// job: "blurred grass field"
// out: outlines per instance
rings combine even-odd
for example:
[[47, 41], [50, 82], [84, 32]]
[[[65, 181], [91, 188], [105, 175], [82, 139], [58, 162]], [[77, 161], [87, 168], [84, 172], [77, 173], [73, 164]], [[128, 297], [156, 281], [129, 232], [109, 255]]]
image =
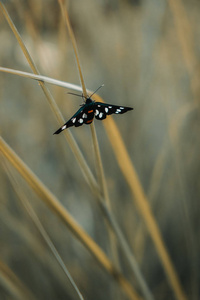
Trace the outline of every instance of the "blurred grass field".
[[[104, 82], [105, 86], [98, 92], [107, 103], [134, 107], [134, 111], [120, 116], [113, 117], [123, 138], [124, 143], [139, 177], [143, 189], [155, 218], [187, 299], [196, 300], [200, 299], [199, 227], [200, 166], [199, 153], [199, 98], [200, 94], [198, 81], [199, 67], [199, 26], [200, 4], [197, 0], [187, 1], [176, 0], [162, 1], [102, 1], [68, 1], [68, 11], [77, 42], [85, 82], [88, 89], [94, 90]], [[59, 125], [46, 100], [38, 83], [32, 80], [0, 72], [0, 113], [1, 135], [10, 146], [70, 212], [81, 226], [106, 253], [111, 260], [109, 234], [105, 221], [86, 182], [70, 148], [63, 136], [52, 136]], [[43, 239], [18, 198], [16, 191], [1, 164], [0, 173], [0, 261], [4, 263], [37, 299], [78, 299]], [[75, 84], [80, 84], [72, 46], [56, 0], [4, 1], [9, 14], [21, 35], [41, 74]], [[146, 227], [117, 161], [103, 125], [107, 119], [102, 122], [95, 120], [95, 124], [113, 213], [137, 259], [144, 277], [156, 300], [177, 299], [167, 279], [153, 242]], [[105, 273], [89, 253], [48, 207], [43, 204], [17, 172], [10, 168], [24, 197], [28, 199], [63, 259], [85, 299], [129, 299], [112, 277]], [[0, 11], [0, 66], [31, 72], [30, 68], [17, 42], [2, 13]], [[89, 125], [70, 129], [92, 171], [96, 174], [92, 140]], [[72, 116], [82, 102], [78, 97], [68, 95], [66, 89], [48, 85], [66, 121]], [[126, 260], [118, 246], [119, 264], [124, 275], [140, 294], [141, 292]], [[0, 291], [0, 299], [16, 299], [16, 294], [3, 278], [1, 270]]]

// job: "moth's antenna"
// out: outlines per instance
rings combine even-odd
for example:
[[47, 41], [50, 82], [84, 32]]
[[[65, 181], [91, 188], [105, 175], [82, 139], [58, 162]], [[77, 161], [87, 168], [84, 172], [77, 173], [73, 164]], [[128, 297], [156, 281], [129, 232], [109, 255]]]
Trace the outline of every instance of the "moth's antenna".
[[67, 94], [75, 95], [81, 97], [83, 97], [83, 95], [75, 94], [76, 93], [67, 92]]
[[95, 91], [95, 92], [92, 93], [92, 95], [90, 95], [90, 98], [102, 87], [105, 85], [103, 83], [102, 85], [98, 87]]
[[[98, 87], [95, 91], [96, 92], [94, 92], [89, 96], [91, 97], [102, 87], [105, 85], [103, 83], [102, 85]], [[83, 97], [83, 94], [81, 95], [75, 93], [67, 92], [67, 94], [75, 95], [76, 96]]]

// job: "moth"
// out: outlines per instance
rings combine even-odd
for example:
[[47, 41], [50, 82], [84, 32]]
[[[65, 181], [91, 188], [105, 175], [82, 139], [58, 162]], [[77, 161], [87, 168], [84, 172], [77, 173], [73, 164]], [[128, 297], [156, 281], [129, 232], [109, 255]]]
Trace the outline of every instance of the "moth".
[[97, 102], [91, 99], [91, 97], [94, 93], [90, 96], [89, 96], [85, 99], [85, 103], [81, 105], [81, 107], [64, 125], [57, 130], [54, 134], [58, 134], [64, 130], [68, 128], [73, 126], [78, 127], [83, 125], [84, 124], [88, 125], [92, 123], [94, 116], [97, 120], [101, 120], [106, 119], [107, 115], [116, 114], [122, 114], [130, 110], [133, 110], [133, 108], [124, 106], [120, 106], [99, 102]]

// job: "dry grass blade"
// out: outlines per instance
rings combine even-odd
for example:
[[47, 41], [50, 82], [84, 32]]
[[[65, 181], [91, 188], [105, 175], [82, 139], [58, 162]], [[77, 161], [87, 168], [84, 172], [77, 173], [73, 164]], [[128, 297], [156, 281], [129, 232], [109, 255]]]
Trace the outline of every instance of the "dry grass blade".
[[30, 78], [36, 80], [40, 82], [44, 82], [58, 86], [81, 92], [82, 90], [80, 86], [66, 82], [54, 79], [46, 76], [38, 75], [26, 72], [21, 71], [8, 68], [0, 67], [0, 71], [3, 72], [20, 76], [27, 78]]
[[181, 0], [168, 0], [169, 5], [172, 13], [173, 15], [175, 26], [178, 38], [181, 48], [183, 57], [188, 73], [190, 77], [191, 91], [192, 91], [195, 102], [199, 103], [199, 77], [196, 71], [196, 69], [198, 65], [198, 60], [195, 55], [194, 48], [194, 40], [192, 34], [192, 29], [189, 22], [186, 10], [185, 11], [184, 5]]
[[159, 256], [163, 265], [166, 274], [170, 284], [173, 289], [174, 293], [179, 300], [185, 300], [186, 298], [173, 265], [169, 256], [157, 224], [153, 216], [143, 189], [136, 172], [122, 140], [121, 136], [112, 118], [110, 117], [107, 122], [104, 123], [105, 128], [117, 159], [119, 165], [125, 178], [129, 185], [133, 195], [133, 197], [137, 204], [139, 210], [141, 214], [154, 243]]
[[1, 260], [0, 262], [0, 281], [1, 281], [3, 286], [6, 287], [9, 292], [13, 297], [13, 299], [20, 300], [28, 300], [26, 299], [34, 300], [36, 299], [31, 293], [18, 278], [7, 265], [5, 265]]
[[[92, 190], [97, 193], [98, 191], [96, 181], [83, 156], [78, 146], [69, 130], [64, 132], [64, 134], [77, 160], [86, 179]], [[31, 68], [35, 74], [39, 75], [39, 73], [26, 47], [24, 44], [22, 39], [20, 35], [12, 21], [6, 9], [2, 3], [0, 1], [0, 7], [5, 17], [15, 36], [28, 62]], [[56, 103], [51, 94], [45, 85], [41, 80], [40, 84], [52, 110], [55, 114], [60, 125], [64, 124], [64, 120], [60, 111]]]
[[72, 28], [70, 22], [68, 14], [67, 9], [65, 9], [64, 5], [64, 1], [62, 0], [58, 0], [61, 10], [63, 17], [66, 22], [67, 27], [69, 32], [70, 37], [73, 47], [76, 60], [76, 61], [78, 68], [80, 78], [83, 91], [83, 94], [86, 99], [87, 97], [87, 93], [84, 81], [83, 76], [81, 69], [80, 63], [78, 55], [78, 51], [76, 42]]
[[[107, 188], [105, 184], [105, 178], [103, 173], [102, 164], [100, 160], [99, 162], [100, 156], [97, 138], [96, 137], [95, 128], [92, 128], [92, 132], [95, 150], [95, 153], [98, 153], [97, 159], [98, 163], [97, 164], [99, 169], [98, 174], [100, 174], [100, 181], [101, 189], [103, 192], [103, 197], [106, 201], [106, 206], [104, 206], [104, 203], [100, 200], [102, 200], [102, 196], [96, 188], [91, 185], [91, 188], [94, 194], [98, 197], [100, 201], [99, 202], [100, 206], [114, 233], [118, 238], [119, 243], [129, 261], [134, 273], [136, 274], [141, 285], [145, 291], [145, 292], [147, 299], [151, 299], [152, 297], [150, 292], [143, 278], [140, 273], [137, 263], [134, 257], [132, 252], [123, 236], [120, 229], [111, 213], [108, 211], [109, 207], [109, 198]], [[16, 72], [12, 72], [12, 70], [7, 68], [6, 72], [11, 73], [17, 74], [18, 76], [18, 72], [23, 73], [23, 77], [25, 73], [25, 77], [34, 78], [32, 79], [40, 80], [40, 79], [44, 80], [46, 79], [39, 75], [34, 76], [33, 74], [17, 71]], [[50, 77], [49, 79], [47, 79], [49, 83], [52, 83], [52, 81]], [[112, 244], [112, 249], [115, 253], [115, 249]], [[102, 98], [101, 101], [103, 101]], [[112, 234], [111, 237], [112, 239]]]
[[80, 300], [84, 300], [84, 299], [75, 282], [67, 268], [58, 252], [50, 238], [39, 219], [28, 201], [25, 197], [21, 187], [19, 189], [19, 184], [12, 173], [9, 167], [9, 165], [4, 162], [3, 161], [3, 165], [7, 173], [13, 187], [19, 199], [24, 207], [28, 213], [33, 222], [42, 236], [61, 268], [77, 294]]
[[194, 69], [197, 64], [197, 60], [195, 56], [194, 57], [193, 42], [192, 33], [186, 11], [185, 12], [184, 6], [181, 0], [177, 0], [171, 1], [173, 0], [168, 0], [169, 5], [173, 15], [178, 38], [180, 42], [184, 59], [189, 73], [192, 77], [194, 70]]
[[[108, 192], [107, 188], [104, 174], [103, 169], [99, 147], [96, 134], [94, 123], [93, 122], [90, 126], [91, 130], [94, 149], [96, 159], [97, 173], [99, 179], [100, 187], [101, 192], [102, 190], [103, 198], [105, 199], [108, 206], [110, 205], [109, 202]], [[62, 15], [65, 21], [69, 32], [70, 37], [73, 47], [77, 65], [81, 82], [81, 83], [83, 90], [83, 94], [86, 99], [87, 97], [87, 93], [84, 81], [79, 58], [77, 46], [75, 37], [70, 22], [68, 13], [63, 0], [58, 0], [61, 9]]]
[[[63, 0], [58, 0], [62, 14], [63, 18], [65, 21], [69, 32], [70, 38], [72, 43], [75, 56], [81, 83], [83, 91], [83, 94], [86, 100], [87, 97], [87, 93], [83, 77], [83, 74], [81, 69], [77, 46], [76, 41], [70, 22], [69, 16]], [[96, 156], [97, 174], [98, 174], [101, 191], [103, 192], [103, 196], [106, 200], [108, 205], [109, 202], [108, 197], [108, 193], [105, 181], [105, 178], [103, 170], [99, 148], [95, 130], [94, 123], [92, 123], [90, 127], [91, 129], [95, 155]]]
[[[122, 236], [121, 232], [115, 221], [110, 221], [111, 220], [113, 220], [112, 214], [110, 217], [109, 224], [110, 224], [113, 230], [118, 237], [122, 248], [126, 254], [128, 260], [130, 260], [130, 265], [133, 269], [133, 271], [135, 274], [140, 273], [138, 267], [135, 259], [133, 256], [133, 254], [127, 244], [124, 238], [121, 241], [120, 238]], [[101, 198], [101, 196], [98, 189], [95, 181], [90, 172], [89, 168], [87, 168], [84, 163], [84, 158], [83, 160], [82, 155], [76, 145], [75, 141], [71, 143], [69, 142], [74, 153], [80, 164], [83, 168], [83, 171], [86, 168], [85, 177], [89, 184], [91, 189], [96, 196], [97, 194], [97, 197]], [[141, 274], [138, 274], [139, 282], [141, 281], [141, 286], [143, 286], [145, 291], [144, 294], [148, 295], [146, 297], [147, 299], [151, 299], [151, 294], [147, 286], [146, 285], [144, 280]], [[105, 211], [104, 215], [108, 218], [109, 214], [106, 207], [105, 208], [104, 206], [103, 211]], [[22, 76], [25, 74], [25, 77], [29, 77], [29, 73], [25, 73], [22, 75], [23, 71], [18, 75]], [[44, 85], [45, 91], [45, 93], [47, 97], [49, 96], [47, 91]], [[65, 131], [64, 134], [66, 134], [68, 138], [69, 136], [70, 138], [68, 131]], [[15, 72], [10, 72], [16, 74], [19, 72], [17, 71]], [[41, 78], [39, 74], [37, 80]], [[100, 202], [101, 207], [104, 204]], [[42, 77], [42, 81], [46, 79]], [[55, 106], [56, 108], [56, 104], [54, 102]], [[86, 176], [88, 174], [91, 176]], [[55, 101], [52, 98], [53, 102]], [[93, 143], [96, 145], [96, 142]], [[102, 176], [102, 174], [99, 175]]]
[[[103, 208], [104, 215], [107, 219], [112, 228], [125, 255], [129, 262], [133, 272], [135, 275], [141, 288], [143, 294], [146, 300], [153, 300], [153, 297], [141, 272], [138, 264], [136, 259], [135, 259], [134, 255], [129, 246], [112, 214], [108, 211], [108, 207], [104, 206], [100, 199], [100, 205], [102, 210]], [[106, 199], [106, 204], [110, 206], [110, 202], [108, 193], [106, 183], [100, 152], [94, 124], [91, 125], [91, 130], [94, 148], [96, 161], [98, 178], [99, 178], [100, 190], [102, 193], [102, 199]], [[79, 60], [77, 47], [76, 42], [67, 11], [67, 10], [64, 6], [64, 0], [58, 0], [60, 5], [63, 16], [65, 19], [70, 36], [74, 51], [79, 72], [79, 74], [83, 90], [83, 94], [86, 99], [87, 95], [82, 73]], [[112, 235], [109, 236], [112, 238]], [[114, 245], [111, 246], [114, 248]], [[111, 242], [113, 241], [111, 238]]]
[[[200, 299], [198, 262], [200, 249], [199, 236], [200, 220], [198, 215], [199, 201], [199, 187], [198, 176], [200, 167], [198, 130], [200, 126], [199, 105], [198, 62], [199, 58], [198, 43], [199, 35], [200, 1], [171, 0], [167, 1], [124, 1], [119, 5], [105, 1], [61, 1], [67, 8], [72, 28], [75, 36], [85, 84], [93, 88], [104, 82], [107, 87], [100, 92], [106, 95], [107, 103], [132, 106], [135, 110], [126, 114], [109, 116], [103, 121], [94, 120], [95, 126], [111, 207], [107, 205], [102, 179], [95, 155], [91, 132], [92, 126], [71, 127], [70, 129], [92, 173], [94, 182], [82, 177], [82, 172], [65, 137], [68, 129], [57, 136], [52, 136], [58, 124], [40, 88], [42, 82], [51, 91], [65, 119], [61, 126], [70, 118], [84, 99], [64, 95], [67, 91], [82, 94], [78, 70], [69, 34], [62, 16], [58, 1], [1, 1], [7, 9], [20, 34], [40, 72], [53, 78], [47, 78], [33, 73], [17, 41], [0, 8], [1, 33], [0, 65], [32, 73], [33, 75], [0, 68], [0, 89], [2, 136], [20, 156], [49, 188], [74, 217], [105, 253], [115, 268], [123, 273], [137, 292], [143, 297], [141, 289], [113, 229], [115, 221], [125, 237], [130, 250], [136, 257], [144, 277], [157, 300], [182, 298], [195, 300]], [[0, 212], [1, 252], [2, 260], [38, 298], [57, 299], [58, 294], [64, 297], [72, 292], [65, 275], [52, 257], [41, 237], [19, 203], [17, 195], [0, 164], [1, 208]], [[40, 219], [62, 253], [62, 257], [75, 275], [75, 280], [86, 298], [113, 299], [129, 298], [111, 276], [106, 273], [63, 223], [35, 194], [15, 169], [8, 164], [20, 187], [39, 211]], [[114, 138], [113, 146], [120, 155], [117, 159], [106, 133], [102, 131], [104, 126], [108, 125], [109, 134]], [[111, 248], [109, 232], [113, 233], [119, 264], [117, 264]], [[0, 297], [15, 298], [1, 282]], [[59, 79], [78, 84], [80, 92], [64, 83], [53, 79]], [[110, 125], [111, 117], [115, 122], [120, 135]], [[126, 151], [120, 150], [122, 137]], [[152, 216], [158, 230], [151, 225]], [[102, 101], [95, 94], [94, 101]], [[12, 73], [26, 78], [10, 76]], [[49, 82], [60, 86], [49, 86]], [[40, 283], [45, 278], [46, 285]]]
[[[96, 160], [97, 170], [97, 174], [99, 178], [100, 188], [103, 194], [103, 197], [106, 201], [109, 206], [109, 201], [108, 192], [107, 190], [105, 178], [104, 174], [103, 169], [99, 147], [96, 134], [94, 123], [93, 122], [90, 126], [91, 130], [94, 149]], [[58, 0], [62, 14], [63, 17], [65, 21], [69, 32], [70, 38], [72, 43], [78, 69], [84, 97], [87, 98], [87, 93], [84, 81], [80, 63], [76, 41], [70, 21], [68, 13], [63, 0]]]
[[[125, 238], [113, 216], [110, 209], [110, 201], [108, 193], [102, 164], [100, 154], [95, 128], [92, 123], [91, 127], [92, 129], [92, 134], [94, 142], [94, 146], [96, 147], [97, 164], [99, 169], [98, 172], [100, 175], [100, 180], [99, 178], [101, 189], [102, 189], [104, 201], [106, 201], [106, 205], [105, 206], [103, 202], [99, 204], [103, 207], [104, 214], [109, 222], [110, 226], [113, 230], [114, 234], [117, 238], [120, 245], [137, 279], [142, 291], [145, 298], [146, 299], [151, 300], [153, 299], [153, 295], [151, 293], [141, 272], [138, 264], [136, 259]], [[115, 243], [111, 245], [113, 252], [113, 254], [116, 255]], [[112, 240], [112, 234], [110, 237]]]
[[100, 151], [97, 138], [95, 127], [93, 122], [91, 125], [91, 130], [94, 147], [94, 152], [95, 150], [97, 168], [98, 181], [100, 185], [103, 197], [105, 200], [107, 206], [110, 210], [110, 201], [108, 193], [108, 191], [105, 178], [102, 161], [101, 158]]
[[76, 222], [63, 206], [59, 202], [57, 199], [46, 187], [36, 176], [24, 163], [14, 152], [6, 143], [1, 137], [0, 140], [0, 150], [2, 154], [17, 170], [35, 192], [40, 198], [42, 200], [51, 208], [53, 212], [57, 214], [72, 232], [78, 239], [90, 252], [107, 272], [116, 279], [118, 283], [130, 297], [130, 299], [139, 300], [140, 298], [123, 276], [116, 270], [105, 254], [93, 240], [89, 236]]

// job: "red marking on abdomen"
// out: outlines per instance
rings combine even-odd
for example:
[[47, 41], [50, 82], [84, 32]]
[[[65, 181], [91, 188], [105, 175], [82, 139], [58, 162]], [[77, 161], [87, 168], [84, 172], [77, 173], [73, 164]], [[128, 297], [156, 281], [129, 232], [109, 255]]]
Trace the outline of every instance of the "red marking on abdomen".
[[94, 119], [86, 121], [87, 124], [90, 124], [93, 120]]

